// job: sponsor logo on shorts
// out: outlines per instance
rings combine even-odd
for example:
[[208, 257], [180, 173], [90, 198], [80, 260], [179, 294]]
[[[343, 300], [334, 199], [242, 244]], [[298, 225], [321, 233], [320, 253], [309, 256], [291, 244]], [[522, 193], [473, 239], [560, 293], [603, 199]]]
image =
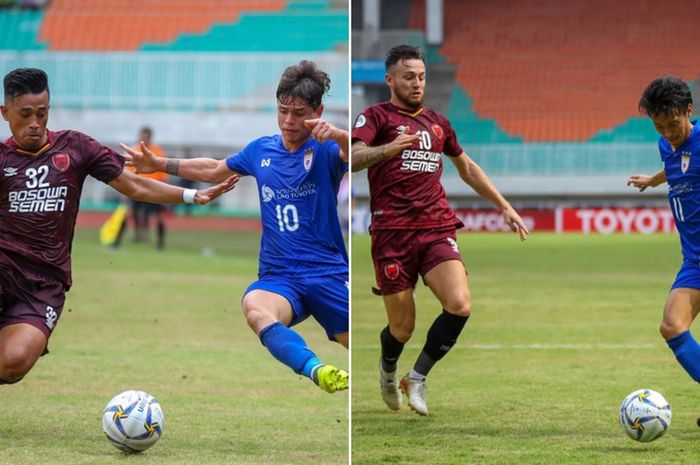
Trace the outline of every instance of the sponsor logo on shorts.
[[385, 265], [384, 269], [384, 273], [387, 278], [391, 280], [395, 280], [398, 278], [399, 274], [399, 264], [395, 263], [393, 263]]
[[58, 316], [53, 307], [49, 306], [47, 306], [46, 317], [46, 323], [47, 327], [51, 330], [54, 328], [56, 321], [58, 318]]

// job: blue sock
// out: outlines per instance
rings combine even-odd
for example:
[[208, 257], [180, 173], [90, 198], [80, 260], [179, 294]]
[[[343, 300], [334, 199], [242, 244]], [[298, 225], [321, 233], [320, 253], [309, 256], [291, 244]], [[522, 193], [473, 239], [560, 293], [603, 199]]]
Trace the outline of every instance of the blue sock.
[[693, 337], [688, 330], [666, 341], [668, 345], [674, 353], [678, 361], [685, 370], [696, 382], [700, 382], [700, 346]]
[[260, 333], [260, 339], [262, 343], [275, 358], [292, 369], [296, 373], [311, 377], [311, 370], [320, 363], [313, 352], [308, 348], [303, 338], [297, 333], [278, 322], [276, 322], [264, 328]]

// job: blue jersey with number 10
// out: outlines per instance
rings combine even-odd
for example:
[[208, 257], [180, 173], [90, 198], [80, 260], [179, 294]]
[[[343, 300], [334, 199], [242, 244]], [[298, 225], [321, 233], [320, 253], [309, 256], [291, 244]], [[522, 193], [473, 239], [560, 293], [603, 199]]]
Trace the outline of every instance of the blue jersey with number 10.
[[676, 226], [680, 236], [683, 258], [698, 264], [700, 260], [700, 128], [694, 120], [692, 129], [688, 139], [674, 151], [668, 141], [662, 137], [659, 141], [659, 150], [663, 162], [668, 184], [668, 195]]
[[348, 261], [337, 211], [337, 195], [340, 182], [348, 167], [339, 157], [340, 147], [333, 141], [320, 143], [311, 138], [292, 154], [285, 148], [279, 135], [258, 138], [238, 153], [230, 156], [226, 160], [228, 168], [243, 175], [256, 177], [261, 209], [262, 233], [260, 252], [259, 275], [280, 274], [290, 278], [331, 275], [348, 272]]

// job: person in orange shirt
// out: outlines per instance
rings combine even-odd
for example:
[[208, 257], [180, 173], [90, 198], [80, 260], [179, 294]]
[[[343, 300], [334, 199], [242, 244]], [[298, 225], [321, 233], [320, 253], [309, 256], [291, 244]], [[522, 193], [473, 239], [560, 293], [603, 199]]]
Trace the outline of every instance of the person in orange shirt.
[[[154, 216], [156, 220], [157, 242], [156, 244], [158, 249], [163, 249], [165, 245], [165, 236], [166, 232], [165, 223], [165, 217], [166, 207], [161, 204], [156, 204], [132, 200], [131, 203], [135, 237], [136, 242], [147, 242], [149, 238], [150, 220], [151, 216]], [[143, 141], [148, 148], [158, 157], [165, 157], [165, 151], [158, 145], [152, 144], [153, 132], [151, 128], [146, 126], [141, 129], [139, 141]], [[139, 174], [139, 175], [163, 182], [167, 182], [168, 176], [166, 173]]]
[[[150, 217], [155, 216], [156, 220], [157, 242], [156, 244], [158, 249], [163, 249], [165, 245], [165, 236], [166, 232], [165, 223], [165, 218], [166, 206], [159, 204], [155, 204], [133, 200], [129, 200], [130, 214], [134, 229], [134, 241], [140, 243], [148, 242], [150, 225]], [[153, 130], [147, 126], [143, 126], [140, 131], [139, 141], [143, 141], [146, 145], [157, 157], [165, 157], [165, 151], [158, 145], [152, 144]], [[141, 176], [163, 182], [167, 182], [168, 176], [166, 173], [156, 172], [155, 173], [139, 174]], [[110, 247], [117, 248], [120, 246], [127, 227], [127, 220], [123, 223], [115, 243]], [[135, 168], [128, 166], [125, 168], [133, 172]]]

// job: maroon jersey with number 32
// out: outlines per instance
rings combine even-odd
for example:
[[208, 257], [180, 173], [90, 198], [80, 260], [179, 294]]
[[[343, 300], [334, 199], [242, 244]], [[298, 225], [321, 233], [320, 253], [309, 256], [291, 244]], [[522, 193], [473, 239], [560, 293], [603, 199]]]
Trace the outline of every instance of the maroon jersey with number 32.
[[369, 146], [379, 146], [392, 142], [401, 132], [420, 133], [420, 138], [412, 146], [393, 157], [378, 163], [368, 169], [372, 230], [389, 229], [425, 229], [457, 227], [463, 226], [449, 205], [440, 178], [443, 170], [442, 154], [453, 157], [461, 155], [463, 150], [458, 143], [453, 129], [446, 118], [424, 107], [413, 113], [403, 110], [388, 101], [368, 107], [357, 117], [352, 132], [353, 142], [360, 140]]
[[19, 269], [28, 267], [59, 279], [68, 289], [71, 284], [71, 246], [76, 218], [79, 208], [81, 192], [85, 178], [90, 175], [105, 183], [112, 181], [121, 174], [124, 164], [123, 158], [116, 152], [80, 132], [68, 131], [48, 132], [48, 144], [36, 153], [30, 153], [19, 149], [12, 138], [0, 146], [0, 251], [16, 264]]

